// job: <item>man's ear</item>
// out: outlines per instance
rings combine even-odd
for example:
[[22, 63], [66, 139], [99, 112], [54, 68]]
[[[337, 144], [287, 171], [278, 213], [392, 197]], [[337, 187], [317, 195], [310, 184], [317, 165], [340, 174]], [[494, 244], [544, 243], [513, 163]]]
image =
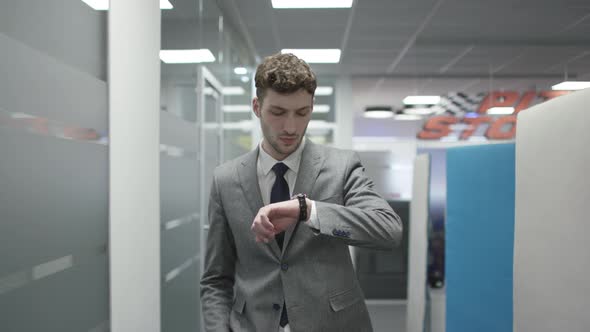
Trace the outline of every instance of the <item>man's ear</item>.
[[252, 102], [253, 110], [253, 111], [258, 118], [260, 118], [261, 106], [261, 104], [258, 98], [259, 97], [254, 97]]

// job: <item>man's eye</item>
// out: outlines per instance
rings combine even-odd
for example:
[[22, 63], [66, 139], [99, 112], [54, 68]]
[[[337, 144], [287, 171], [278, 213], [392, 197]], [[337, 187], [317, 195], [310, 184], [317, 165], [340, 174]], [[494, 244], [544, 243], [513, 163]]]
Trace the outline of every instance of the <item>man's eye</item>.
[[306, 116], [308, 113], [308, 111], [303, 111], [296, 113], [300, 116]]
[[276, 116], [280, 116], [284, 114], [286, 112], [278, 111], [271, 111], [272, 114]]

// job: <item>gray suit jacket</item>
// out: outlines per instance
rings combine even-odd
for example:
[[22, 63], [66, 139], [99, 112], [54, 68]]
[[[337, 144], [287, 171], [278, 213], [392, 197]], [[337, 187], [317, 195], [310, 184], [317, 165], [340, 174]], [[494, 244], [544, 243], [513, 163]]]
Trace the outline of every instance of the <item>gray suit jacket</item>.
[[250, 227], [258, 211], [263, 205], [257, 177], [257, 165], [258, 149], [220, 166], [215, 171], [208, 210], [210, 227], [207, 239], [204, 271], [201, 282], [201, 299], [205, 331], [247, 331], [274, 332], [278, 330], [282, 304], [286, 303], [291, 330], [295, 332], [324, 331], [371, 331], [372, 329], [364, 298], [354, 271], [347, 245], [391, 249], [401, 241], [402, 226], [399, 218], [390, 207], [373, 189], [372, 183], [364, 174], [364, 169], [356, 153], [317, 145], [308, 140], [303, 151], [294, 193], [306, 193], [310, 199], [315, 201], [319, 223], [319, 232], [301, 223], [286, 230], [282, 253], [275, 240], [265, 244], [256, 242]]

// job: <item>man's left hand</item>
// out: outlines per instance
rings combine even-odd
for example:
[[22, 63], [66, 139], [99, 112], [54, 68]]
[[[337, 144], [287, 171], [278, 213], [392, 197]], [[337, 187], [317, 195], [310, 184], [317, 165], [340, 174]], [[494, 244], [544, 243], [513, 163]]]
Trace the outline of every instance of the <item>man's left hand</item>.
[[[272, 240], [274, 240], [275, 235], [284, 231], [299, 220], [299, 203], [296, 199], [270, 204], [261, 208], [255, 218], [252, 224], [251, 229], [254, 233], [256, 237], [256, 241], [267, 243]], [[272, 224], [273, 228], [268, 227], [268, 221]]]

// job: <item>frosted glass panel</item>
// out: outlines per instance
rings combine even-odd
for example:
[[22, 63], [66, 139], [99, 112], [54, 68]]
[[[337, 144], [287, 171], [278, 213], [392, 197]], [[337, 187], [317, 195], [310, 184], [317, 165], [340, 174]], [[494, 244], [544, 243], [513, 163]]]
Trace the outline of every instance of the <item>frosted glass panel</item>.
[[196, 95], [194, 86], [166, 82], [163, 91], [162, 99], [164, 106], [160, 116], [161, 130], [160, 136], [162, 154], [160, 159], [161, 215], [162, 229], [161, 233], [162, 327], [162, 332], [189, 331], [200, 331], [200, 303], [199, 290], [200, 268], [200, 193], [199, 175], [200, 169], [198, 153], [198, 130], [196, 120]]
[[[53, 2], [28, 0], [0, 3], [0, 299], [0, 331], [14, 332], [29, 331], [107, 331], [109, 326], [108, 241], [108, 174], [107, 85], [104, 80], [106, 57], [106, 15], [89, 10], [83, 2], [72, 0]], [[43, 21], [36, 20], [37, 13], [47, 13], [52, 7], [54, 15], [44, 16]], [[65, 55], [58, 44], [73, 50], [85, 49], [82, 53], [74, 51]]]
[[252, 135], [251, 130], [231, 129], [224, 129], [223, 133], [225, 138], [223, 139], [224, 145], [224, 160], [231, 160], [250, 151], [252, 148]]

